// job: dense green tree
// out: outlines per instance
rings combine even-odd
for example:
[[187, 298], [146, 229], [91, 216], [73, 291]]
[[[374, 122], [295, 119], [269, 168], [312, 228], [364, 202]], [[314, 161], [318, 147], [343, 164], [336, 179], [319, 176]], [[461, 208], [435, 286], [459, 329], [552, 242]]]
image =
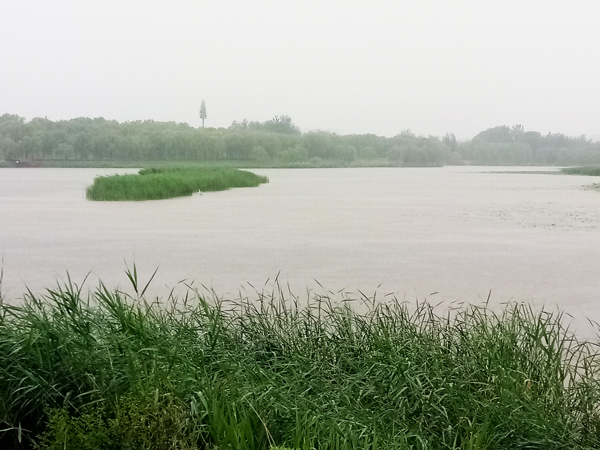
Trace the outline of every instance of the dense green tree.
[[450, 152], [456, 152], [457, 148], [457, 140], [454, 134], [455, 133], [447, 133], [442, 139], [442, 141], [446, 146]]
[[446, 158], [446, 164], [451, 165], [461, 165], [465, 164], [463, 155], [459, 152], [457, 152], [459, 151], [449, 152]]
[[2, 138], [0, 136], [0, 160], [13, 160], [21, 158], [19, 151], [19, 145], [13, 141], [10, 137], [6, 137]]
[[404, 159], [404, 150], [401, 146], [397, 145], [393, 145], [395, 146], [390, 147], [387, 153], [387, 157], [390, 163], [397, 165], [401, 163]]
[[259, 145], [254, 147], [251, 154], [251, 158], [255, 161], [262, 162], [268, 161], [269, 159], [269, 155], [265, 149], [265, 148]]
[[335, 152], [337, 136], [336, 136], [331, 133], [319, 131], [313, 131], [303, 135], [302, 140], [303, 144], [307, 149], [311, 158], [317, 157], [323, 159], [328, 159]]
[[374, 147], [370, 146], [366, 146], [368, 147], [362, 147], [359, 154], [360, 158], [369, 161], [371, 161], [377, 158], [377, 152]]
[[306, 148], [299, 145], [295, 145], [297, 146], [287, 148], [282, 152], [280, 156], [281, 161], [285, 163], [299, 163], [303, 162], [307, 160], [309, 155]]
[[355, 147], [351, 145], [345, 145], [341, 144], [341, 145], [336, 146], [335, 159], [343, 163], [348, 164], [354, 161], [357, 157], [357, 151]]
[[254, 122], [249, 122], [249, 127], [255, 129], [262, 129], [266, 131], [277, 133], [288, 134], [300, 134], [300, 129], [295, 125], [290, 117], [285, 115], [279, 116], [277, 115], [272, 119], [262, 123]]
[[53, 159], [62, 160], [72, 160], [75, 156], [75, 152], [73, 146], [67, 143], [60, 143], [53, 151]]
[[504, 143], [510, 143], [514, 141], [513, 135], [510, 128], [507, 126], [499, 126], [497, 127], [491, 128], [483, 131], [476, 135], [473, 139], [474, 142], [481, 142]]
[[511, 133], [514, 141], [520, 141], [522, 137], [525, 132], [524, 128], [522, 125], [518, 124], [511, 127]]
[[227, 159], [239, 160], [240, 159], [249, 159], [250, 153], [253, 146], [249, 145], [250, 141], [246, 135], [241, 133], [231, 133], [225, 136], [225, 155]]

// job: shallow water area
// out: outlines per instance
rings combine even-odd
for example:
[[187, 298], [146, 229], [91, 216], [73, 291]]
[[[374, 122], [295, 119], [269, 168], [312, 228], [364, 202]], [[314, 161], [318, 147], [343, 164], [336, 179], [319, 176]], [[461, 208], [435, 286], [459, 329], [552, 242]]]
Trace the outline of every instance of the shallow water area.
[[123, 169], [0, 169], [0, 254], [4, 258], [2, 291], [7, 299], [21, 298], [26, 286], [36, 292], [52, 286], [68, 272], [75, 282], [81, 282], [91, 270], [89, 282], [93, 288], [99, 277], [107, 286], [128, 286], [124, 265], [136, 263], [141, 281], [145, 282], [158, 267], [151, 294], [164, 295], [181, 281], [209, 286], [221, 295], [230, 296], [269, 284], [278, 273], [280, 282], [301, 295], [308, 288], [320, 289], [315, 279], [328, 290], [360, 290], [369, 295], [376, 291], [381, 295], [391, 292], [410, 301], [427, 298], [434, 302], [482, 302], [491, 293], [491, 302], [522, 301], [560, 308], [573, 315], [600, 321], [600, 192], [584, 188], [598, 180], [593, 177], [531, 173], [557, 170], [552, 168], [445, 167], [441, 168], [259, 169], [252, 171], [270, 178], [269, 184], [168, 200], [137, 202], [92, 202], [85, 199], [85, 188], [99, 175], [136, 172]]

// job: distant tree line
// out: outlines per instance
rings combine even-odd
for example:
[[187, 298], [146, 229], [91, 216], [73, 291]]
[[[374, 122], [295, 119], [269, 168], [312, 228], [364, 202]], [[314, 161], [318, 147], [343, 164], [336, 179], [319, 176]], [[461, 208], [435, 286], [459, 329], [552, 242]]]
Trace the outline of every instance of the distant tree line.
[[81, 118], [57, 121], [37, 117], [29, 121], [17, 115], [5, 114], [0, 117], [0, 160], [42, 161], [47, 160], [124, 161], [236, 161], [270, 165], [358, 165], [362, 163], [373, 165], [437, 166], [447, 164], [583, 164], [600, 163], [600, 144], [592, 142], [584, 137], [573, 138], [558, 134], [542, 135], [538, 132], [524, 131], [522, 126], [493, 128], [482, 132], [469, 141], [459, 142], [451, 133], [441, 138], [418, 136], [407, 129], [390, 139], [372, 134], [354, 135], [342, 135], [321, 131], [300, 132], [289, 116], [277, 116], [264, 122], [249, 121], [233, 122], [229, 128], [195, 128], [183, 123], [146, 121], [120, 122], [99, 118]]
[[503, 126], [494, 127], [481, 132], [469, 141], [455, 143], [452, 147], [447, 163], [455, 163], [459, 161], [482, 165], [589, 165], [600, 164], [600, 142], [594, 142], [584, 136], [570, 137], [560, 133], [549, 133], [544, 135], [536, 131], [526, 131], [522, 125], [516, 125], [511, 127]]

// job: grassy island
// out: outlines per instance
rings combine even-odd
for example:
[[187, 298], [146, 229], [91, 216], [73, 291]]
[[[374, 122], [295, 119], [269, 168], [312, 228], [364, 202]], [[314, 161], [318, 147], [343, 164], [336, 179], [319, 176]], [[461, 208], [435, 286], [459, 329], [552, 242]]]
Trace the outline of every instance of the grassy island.
[[[227, 301], [192, 291], [184, 298], [146, 301], [142, 293], [129, 295], [101, 286], [88, 297], [69, 282], [38, 296], [30, 292], [13, 305], [0, 301], [0, 449], [30, 448], [34, 439], [39, 450], [68, 449], [307, 449], [591, 449], [600, 447], [600, 358], [596, 344], [580, 341], [563, 326], [560, 313], [538, 312], [523, 304], [511, 304], [495, 312], [485, 306], [471, 306], [439, 316], [428, 303], [411, 305], [392, 299], [362, 298], [361, 310], [312, 292], [302, 300], [276, 286], [271, 293], [257, 293], [256, 298]], [[136, 272], [128, 273], [136, 293], [138, 285]]]
[[268, 182], [267, 178], [250, 172], [228, 167], [194, 167], [190, 168], [174, 167], [142, 169], [138, 174], [105, 176], [96, 178], [91, 186], [87, 188], [86, 195], [88, 199], [102, 201], [136, 201], [164, 199], [191, 195], [196, 192], [219, 191], [239, 187], [255, 187]]

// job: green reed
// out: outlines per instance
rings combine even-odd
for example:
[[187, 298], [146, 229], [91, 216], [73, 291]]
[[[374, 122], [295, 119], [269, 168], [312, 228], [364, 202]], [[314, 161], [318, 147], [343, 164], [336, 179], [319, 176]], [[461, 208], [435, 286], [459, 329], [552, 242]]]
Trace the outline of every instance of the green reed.
[[86, 197], [91, 200], [108, 201], [135, 201], [164, 199], [191, 195], [198, 192], [219, 191], [239, 187], [255, 187], [268, 182], [267, 178], [250, 172], [228, 167], [193, 167], [189, 168], [175, 167], [141, 169], [138, 174], [104, 176], [96, 178], [91, 186], [86, 189]]
[[184, 296], [152, 301], [145, 298], [135, 270], [127, 272], [135, 292], [131, 295], [101, 285], [87, 297], [70, 281], [39, 296], [28, 292], [18, 304], [0, 303], [0, 448], [20, 448], [35, 439], [39, 449], [71, 448], [246, 449], [292, 448], [297, 449], [579, 449], [600, 447], [600, 360], [597, 344], [579, 340], [564, 327], [562, 314], [536, 310], [524, 304], [506, 304], [499, 312], [484, 306], [469, 306], [442, 314], [427, 302], [410, 304], [391, 298], [337, 296], [312, 292], [301, 298], [275, 284], [272, 290], [236, 300], [223, 300], [215, 295], [189, 290]]

